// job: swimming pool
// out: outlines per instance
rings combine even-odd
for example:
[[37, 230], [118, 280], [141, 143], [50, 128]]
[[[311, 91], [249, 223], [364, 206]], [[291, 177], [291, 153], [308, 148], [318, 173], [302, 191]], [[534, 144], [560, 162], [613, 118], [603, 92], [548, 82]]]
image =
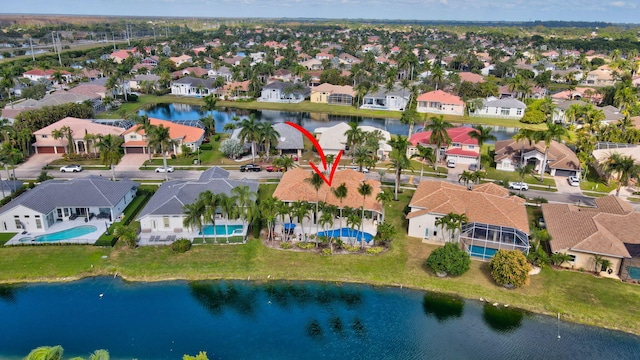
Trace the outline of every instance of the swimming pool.
[[628, 266], [630, 267], [627, 267], [628, 274], [631, 279], [640, 280], [640, 268], [636, 267]]
[[346, 237], [355, 238], [359, 240], [364, 236], [365, 242], [369, 242], [373, 239], [373, 235], [365, 232], [361, 232], [350, 228], [342, 228], [340, 229], [336, 229], [325, 231], [318, 232], [316, 236], [339, 237]]
[[[212, 235], [220, 236], [243, 235], [243, 225], [227, 225], [229, 226], [221, 225], [215, 225], [215, 227], [212, 225], [205, 225], [198, 235], [203, 235], [214, 236]], [[214, 234], [214, 229], [216, 230]]]
[[90, 225], [84, 225], [72, 228], [49, 234], [46, 234], [33, 237], [24, 237], [17, 240], [20, 242], [27, 242], [31, 241], [36, 242], [54, 242], [68, 240], [88, 234], [92, 233], [97, 231], [97, 227]]
[[484, 260], [489, 259], [497, 252], [497, 249], [489, 248], [485, 248], [481, 246], [471, 245], [469, 248], [469, 252], [471, 256], [478, 257], [484, 259]]

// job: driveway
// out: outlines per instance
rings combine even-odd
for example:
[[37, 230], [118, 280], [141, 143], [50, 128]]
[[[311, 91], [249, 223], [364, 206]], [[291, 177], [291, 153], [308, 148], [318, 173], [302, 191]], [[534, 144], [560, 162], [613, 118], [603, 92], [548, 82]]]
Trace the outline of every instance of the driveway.
[[121, 161], [117, 164], [115, 168], [116, 172], [125, 171], [137, 171], [144, 163], [149, 158], [149, 154], [127, 154], [122, 157]]
[[555, 183], [559, 193], [570, 194], [582, 194], [582, 192], [579, 186], [573, 186], [569, 185], [568, 181], [568, 177], [560, 176], [554, 176]]
[[40, 171], [43, 167], [47, 165], [54, 160], [62, 158], [62, 154], [34, 154], [25, 162], [17, 166], [16, 170], [27, 170], [31, 171], [36, 170]]

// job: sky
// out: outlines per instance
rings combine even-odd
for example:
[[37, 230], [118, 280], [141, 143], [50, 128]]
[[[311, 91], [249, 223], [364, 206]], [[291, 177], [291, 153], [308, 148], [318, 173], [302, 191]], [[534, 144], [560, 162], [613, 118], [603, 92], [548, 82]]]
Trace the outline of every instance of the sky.
[[206, 17], [261, 17], [284, 18], [341, 18], [427, 20], [500, 21], [523, 21], [546, 20], [579, 21], [598, 21], [618, 23], [640, 23], [640, 0], [634, 0], [1, 0], [0, 13], [106, 15]]

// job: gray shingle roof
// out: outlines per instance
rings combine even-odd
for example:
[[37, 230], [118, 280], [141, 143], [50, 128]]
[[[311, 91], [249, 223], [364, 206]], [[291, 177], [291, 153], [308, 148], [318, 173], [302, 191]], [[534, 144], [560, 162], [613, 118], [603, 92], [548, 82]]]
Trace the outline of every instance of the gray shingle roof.
[[123, 179], [119, 181], [112, 181], [108, 178], [97, 176], [89, 176], [82, 178], [77, 178], [69, 181], [63, 180], [49, 180], [34, 188], [25, 192], [0, 209], [0, 214], [20, 205], [41, 213], [46, 214], [58, 207], [113, 207], [133, 188], [137, 188], [139, 184], [127, 179]]
[[205, 88], [212, 89], [214, 88], [213, 84], [213, 80], [209, 79], [204, 79], [187, 76], [174, 81], [173, 82], [173, 83], [182, 84], [189, 84], [194, 87], [196, 87], [200, 85], [204, 86]]
[[258, 188], [258, 183], [253, 180], [228, 180], [229, 172], [218, 167], [214, 167], [205, 171], [198, 180], [194, 181], [175, 180], [163, 183], [140, 213], [137, 220], [149, 215], [181, 215], [184, 213], [183, 206], [194, 202], [202, 192], [209, 190], [215, 194], [225, 193], [226, 195], [231, 196], [231, 190], [236, 187], [241, 186], [248, 186], [250, 190], [256, 192]]
[[498, 99], [489, 101], [487, 101], [485, 99], [484, 106], [492, 107], [513, 108], [519, 108], [524, 109], [526, 108], [526, 104], [516, 99], [510, 98], [506, 98], [502, 99]]
[[295, 150], [304, 148], [302, 133], [296, 129], [284, 123], [278, 123], [273, 125], [274, 129], [280, 134], [278, 142], [276, 149], [283, 150]]

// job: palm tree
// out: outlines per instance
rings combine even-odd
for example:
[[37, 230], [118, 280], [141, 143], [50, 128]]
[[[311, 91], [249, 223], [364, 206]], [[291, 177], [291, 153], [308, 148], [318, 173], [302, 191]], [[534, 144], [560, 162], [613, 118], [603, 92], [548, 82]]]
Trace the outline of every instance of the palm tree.
[[247, 218], [247, 211], [249, 206], [255, 202], [257, 198], [257, 194], [251, 190], [248, 186], [244, 185], [234, 187], [231, 191], [232, 196], [236, 199], [236, 203], [238, 207], [240, 212], [240, 216], [243, 221], [243, 225], [248, 225], [246, 224]]
[[[364, 224], [364, 219], [365, 205], [366, 197], [370, 196], [372, 194], [373, 188], [370, 184], [366, 182], [362, 182], [359, 186], [358, 188], [358, 192], [363, 198], [362, 215], [362, 219], [361, 224]], [[364, 246], [364, 238], [362, 235], [360, 240], [362, 249]]]
[[343, 209], [343, 202], [344, 198], [346, 198], [348, 194], [348, 189], [346, 185], [346, 183], [342, 183], [342, 184], [335, 188], [331, 188], [331, 190], [334, 196], [339, 200], [340, 206], [340, 229], [342, 229]]
[[521, 128], [516, 134], [513, 138], [517, 141], [519, 142], [523, 142], [522, 144], [520, 153], [521, 161], [520, 167], [526, 166], [524, 164], [524, 141], [528, 141], [529, 145], [533, 143], [535, 131], [529, 129]]
[[[269, 197], [265, 199], [260, 201], [258, 208], [261, 216], [265, 221], [267, 226], [268, 232], [268, 239], [270, 242], [273, 238], [273, 232], [275, 225], [277, 215], [279, 211], [279, 204], [284, 204], [275, 197]], [[289, 206], [285, 204], [288, 207]]]
[[347, 217], [347, 223], [346, 221], [347, 227], [348, 227], [352, 230], [351, 233], [355, 233], [355, 228], [357, 227], [359, 228], [362, 222], [362, 220], [360, 216], [354, 211], [355, 212], [350, 212]]
[[297, 201], [292, 203], [293, 210], [292, 213], [297, 219], [301, 227], [301, 231], [304, 236], [304, 233], [305, 235], [303, 222], [305, 218], [308, 218], [309, 212], [311, 208], [309, 203], [305, 201]]
[[61, 360], [64, 351], [62, 347], [58, 345], [59, 346], [45, 346], [39, 347], [31, 351], [25, 358], [25, 360]]
[[163, 156], [163, 163], [165, 178], [165, 180], [168, 180], [167, 161], [167, 153], [176, 145], [176, 141], [172, 139], [170, 135], [169, 128], [163, 126], [161, 123], [160, 125], [151, 129], [152, 130], [150, 134], [148, 134], [149, 138], [148, 142], [150, 147], [160, 150]]
[[425, 130], [432, 132], [428, 141], [436, 146], [436, 156], [435, 169], [437, 170], [440, 159], [440, 154], [442, 146], [450, 144], [451, 139], [447, 131], [448, 128], [453, 128], [452, 124], [445, 121], [443, 115], [436, 117], [434, 116], [430, 118], [430, 123], [425, 126]]
[[380, 191], [376, 196], [376, 200], [382, 204], [382, 222], [386, 221], [385, 220], [385, 205], [390, 201], [393, 199], [393, 195], [391, 193], [384, 191]]
[[256, 120], [254, 115], [252, 113], [249, 118], [242, 119], [238, 124], [241, 129], [238, 135], [239, 139], [243, 142], [250, 142], [252, 151], [252, 162], [256, 163], [255, 162], [256, 148], [256, 144], [260, 141], [261, 137], [261, 128], [260, 123]]
[[[219, 204], [219, 197], [215, 194], [209, 190], [200, 193], [196, 202], [201, 202], [204, 209], [204, 217], [205, 219], [204, 224], [211, 224], [213, 229], [214, 243], [217, 243], [216, 225], [215, 223], [217, 208]], [[203, 236], [204, 238], [204, 229], [202, 229]]]
[[363, 142], [365, 135], [363, 131], [358, 127], [358, 123], [354, 121], [348, 123], [350, 128], [343, 133], [346, 137], [346, 146], [351, 152], [355, 151], [356, 145]]
[[210, 113], [209, 116], [210, 114], [213, 118], [213, 112], [216, 108], [217, 99], [215, 98], [213, 94], [212, 94], [205, 96], [203, 99], [204, 103], [201, 107], [202, 110]]
[[[319, 219], [319, 223], [322, 227], [326, 235], [327, 230], [327, 226], [329, 227], [333, 227], [334, 221], [334, 214], [331, 213], [326, 211], [323, 211], [323, 212]], [[328, 236], [329, 240], [329, 244], [331, 253], [333, 253], [332, 244], [332, 242], [333, 236]]]
[[543, 130], [535, 131], [533, 137], [535, 141], [543, 141], [545, 144], [545, 151], [542, 163], [540, 167], [540, 172], [541, 182], [544, 181], [544, 173], [546, 169], [548, 158], [548, 154], [552, 141], [560, 141], [568, 136], [568, 130], [560, 124], [556, 124], [551, 122], [547, 122], [547, 130]]
[[492, 128], [487, 126], [478, 125], [473, 127], [473, 129], [468, 134], [470, 138], [477, 140], [479, 148], [478, 165], [478, 170], [482, 169], [481, 168], [482, 146], [488, 141], [493, 141], [497, 140], [496, 136], [492, 134]]
[[458, 177], [458, 182], [464, 182], [466, 187], [467, 185], [468, 187], [469, 182], [473, 182], [473, 180], [474, 176], [472, 172], [464, 170]]
[[99, 142], [97, 143], [97, 147], [100, 152], [100, 156], [102, 164], [111, 168], [112, 172], [112, 180], [116, 180], [115, 173], [115, 166], [121, 159], [123, 155], [121, 146], [123, 142], [122, 138], [111, 134], [107, 134], [109, 135], [99, 137]]
[[628, 186], [631, 179], [634, 178], [640, 181], [640, 165], [635, 164], [633, 157], [629, 155], [623, 155], [617, 152], [614, 152], [603, 162], [602, 167], [605, 174], [610, 177], [614, 174], [616, 174], [616, 180], [617, 184], [616, 191], [616, 195], [618, 197], [622, 186]]
[[229, 234], [228, 230], [228, 226], [229, 220], [233, 218], [237, 218], [236, 205], [236, 199], [232, 197], [227, 196], [226, 193], [217, 194], [217, 201], [222, 215], [225, 221], [224, 223], [225, 231], [225, 235], [228, 244], [228, 236]]
[[[524, 180], [525, 176], [531, 174], [533, 171], [534, 170], [532, 165], [525, 165], [527, 166], [522, 166], [518, 167], [517, 171], [520, 177], [520, 181], [523, 182], [524, 182]], [[520, 194], [522, 189], [521, 186], [518, 190], [518, 194]]]
[[110, 358], [109, 352], [108, 351], [103, 349], [98, 349], [100, 350], [96, 350], [89, 356], [89, 360], [109, 360]]
[[59, 129], [57, 129], [53, 130], [52, 135], [54, 139], [57, 139], [66, 138], [68, 143], [67, 148], [67, 150], [69, 154], [73, 154], [75, 153], [75, 149], [73, 139], [73, 131], [70, 127], [66, 126], [64, 126]]
[[[305, 182], [311, 185], [315, 189], [316, 195], [316, 202], [314, 218], [314, 222], [317, 226], [318, 215], [319, 203], [319, 190], [322, 186], [324, 182], [323, 178], [316, 172], [313, 172], [311, 176], [304, 179], [304, 183]], [[318, 225], [316, 228], [316, 234], [318, 230]]]
[[276, 131], [272, 124], [267, 122], [260, 123], [260, 137], [265, 146], [266, 157], [268, 161], [270, 157], [271, 147], [273, 144], [277, 145], [280, 138], [280, 132]]
[[206, 114], [208, 115], [199, 119], [202, 123], [204, 126], [205, 133], [205, 137], [209, 138], [211, 134], [215, 134], [215, 120], [211, 114]]
[[407, 138], [399, 135], [393, 138], [387, 142], [393, 149], [390, 155], [390, 163], [389, 167], [395, 171], [395, 177], [394, 198], [397, 202], [398, 198], [399, 187], [401, 174], [403, 169], [412, 169], [411, 164], [406, 154], [408, 145], [409, 143]]
[[435, 162], [435, 152], [432, 147], [422, 146], [421, 144], [417, 144], [416, 149], [417, 147], [417, 152], [412, 155], [411, 158], [421, 158], [421, 167], [420, 180], [422, 181], [424, 169], [424, 162], [427, 161], [433, 165]]
[[123, 225], [119, 225], [114, 229], [113, 236], [120, 241], [122, 241], [130, 248], [135, 248], [137, 244], [138, 236], [138, 229], [130, 225], [128, 226]]
[[152, 152], [148, 140], [152, 131], [153, 131], [154, 125], [152, 125], [148, 116], [144, 115], [139, 116], [135, 115], [128, 119], [133, 121], [136, 125], [136, 131], [142, 130], [145, 132], [147, 139], [147, 151], [149, 156], [149, 160], [151, 160], [151, 156]]
[[206, 242], [204, 233], [203, 228], [203, 218], [205, 215], [206, 208], [204, 202], [200, 201], [196, 201], [190, 204], [185, 204], [183, 207], [185, 216], [183, 220], [183, 226], [190, 228], [198, 228], [201, 232], [203, 243]]

